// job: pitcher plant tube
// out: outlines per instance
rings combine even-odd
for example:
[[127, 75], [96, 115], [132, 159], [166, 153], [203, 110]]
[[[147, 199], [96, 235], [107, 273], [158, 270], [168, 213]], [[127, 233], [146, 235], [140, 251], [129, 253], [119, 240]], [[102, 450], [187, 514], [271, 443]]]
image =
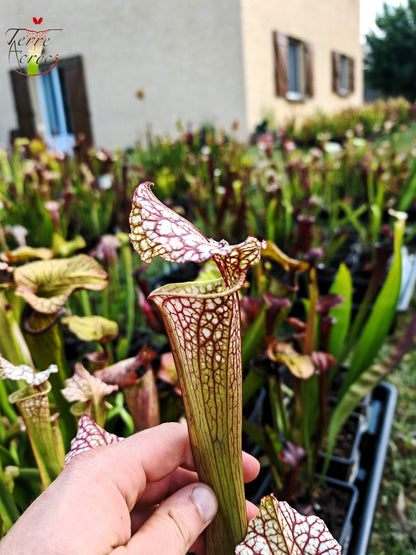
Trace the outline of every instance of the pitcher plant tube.
[[207, 553], [232, 553], [235, 546], [244, 538], [247, 528], [247, 520], [241, 458], [242, 446], [242, 371], [240, 317], [238, 291], [244, 284], [248, 268], [259, 261], [263, 244], [251, 236], [238, 245], [229, 245], [224, 239], [219, 242], [205, 237], [196, 227], [160, 202], [151, 191], [149, 182], [143, 182], [135, 190], [130, 220], [132, 245], [145, 263], [159, 255], [171, 262], [202, 262], [211, 258], [219, 269], [221, 277], [214, 280], [165, 285], [152, 292], [150, 298], [161, 312], [171, 345], [183, 398], [194, 459], [200, 479], [212, 486], [219, 500], [219, 513], [207, 532]]
[[15, 366], [0, 355], [0, 379], [5, 379], [17, 381], [20, 388], [9, 396], [10, 403], [16, 404], [24, 422], [38, 468], [43, 488], [47, 487], [59, 474], [63, 465], [64, 447], [57, 423], [56, 415], [52, 415], [48, 397], [51, 387], [49, 380], [50, 375], [58, 372], [57, 366], [52, 364], [45, 370], [38, 372], [26, 365]]

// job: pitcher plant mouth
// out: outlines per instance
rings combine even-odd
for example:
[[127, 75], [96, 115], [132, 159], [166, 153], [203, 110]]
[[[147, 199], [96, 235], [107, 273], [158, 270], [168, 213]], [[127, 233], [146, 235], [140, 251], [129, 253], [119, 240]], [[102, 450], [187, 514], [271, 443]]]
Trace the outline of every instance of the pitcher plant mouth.
[[0, 379], [8, 379], [18, 382], [18, 389], [9, 395], [9, 402], [16, 405], [24, 422], [31, 446], [38, 468], [41, 481], [43, 488], [48, 487], [61, 471], [63, 465], [64, 447], [57, 423], [57, 415], [52, 415], [48, 395], [51, 390], [50, 375], [58, 372], [57, 365], [51, 364], [47, 369], [38, 372], [33, 368], [23, 364], [16, 366], [0, 355]]
[[266, 244], [253, 237], [248, 237], [244, 242], [237, 245], [231, 245], [224, 240], [218, 242], [205, 236], [192, 224], [184, 218], [163, 204], [151, 191], [151, 183], [145, 181], [137, 187], [133, 197], [133, 202], [129, 220], [131, 228], [130, 239], [134, 248], [140, 255], [143, 262], [150, 263], [153, 258], [160, 256], [168, 261], [181, 263], [188, 262], [203, 262], [211, 258], [216, 264], [227, 286], [241, 279], [243, 285], [248, 268], [260, 260], [260, 254], [261, 248], [266, 248]]
[[135, 191], [130, 219], [131, 231], [130, 238], [135, 249], [140, 255], [143, 262], [149, 262], [158, 255], [171, 262], [203, 262], [211, 258], [217, 266], [222, 277], [214, 280], [165, 285], [152, 292], [149, 297], [160, 311], [168, 335], [181, 389], [191, 443], [199, 478], [213, 488], [219, 500], [219, 513], [207, 531], [207, 553], [232, 553], [235, 546], [244, 538], [247, 528], [247, 519], [241, 456], [242, 448], [242, 374], [240, 312], [238, 291], [244, 284], [248, 268], [259, 260], [263, 244], [254, 237], [249, 237], [242, 243], [232, 246], [223, 240], [219, 242], [206, 238], [195, 226], [161, 203], [150, 190], [150, 183], [141, 183]]

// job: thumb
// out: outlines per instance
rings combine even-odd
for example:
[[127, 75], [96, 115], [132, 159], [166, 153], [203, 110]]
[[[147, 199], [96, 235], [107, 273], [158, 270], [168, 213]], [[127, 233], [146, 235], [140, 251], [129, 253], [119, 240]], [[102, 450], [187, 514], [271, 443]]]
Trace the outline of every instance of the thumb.
[[194, 543], [215, 516], [218, 508], [218, 503], [214, 493], [210, 487], [200, 482], [188, 485], [177, 491], [168, 498], [164, 500], [128, 543], [127, 553], [145, 553], [149, 555], [158, 555], [162, 553], [166, 555], [184, 555]]

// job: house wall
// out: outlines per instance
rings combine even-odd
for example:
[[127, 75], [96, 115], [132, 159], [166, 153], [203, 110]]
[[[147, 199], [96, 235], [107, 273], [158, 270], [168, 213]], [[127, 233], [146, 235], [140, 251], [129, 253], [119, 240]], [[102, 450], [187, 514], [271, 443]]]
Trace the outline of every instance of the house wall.
[[[360, 0], [264, 0], [260, 1], [248, 0], [241, 0], [247, 110], [248, 127], [251, 131], [266, 116], [272, 116], [277, 124], [281, 124], [293, 117], [299, 118], [314, 113], [318, 108], [329, 112], [352, 106], [361, 105], [363, 96], [362, 69], [362, 57], [359, 32], [359, 18]], [[273, 31], [280, 31], [290, 36], [312, 44], [314, 52], [313, 60], [314, 78], [314, 97], [301, 102], [290, 101], [276, 96], [274, 81], [274, 63], [272, 35]], [[355, 92], [343, 98], [332, 91], [331, 49], [355, 59]]]
[[[62, 0], [58, 3], [50, 0], [10, 0], [0, 3], [0, 20], [5, 32], [8, 27], [34, 27], [32, 16], [43, 17], [43, 24], [38, 28], [55, 27], [64, 29], [59, 35], [54, 35], [52, 45], [62, 58], [80, 54], [83, 58], [84, 69], [95, 144], [108, 148], [132, 146], [135, 141], [144, 139], [146, 130], [162, 135], [175, 131], [177, 120], [193, 129], [207, 122], [230, 130], [232, 122], [238, 119], [242, 137], [247, 133], [246, 120], [240, 10], [239, 0], [220, 0], [195, 4], [186, 0], [88, 0]], [[0, 97], [3, 101], [0, 116], [0, 143], [7, 144], [10, 130], [17, 126], [9, 75], [8, 49], [5, 35], [0, 45]], [[144, 97], [140, 100], [136, 95], [137, 91], [143, 91]]]

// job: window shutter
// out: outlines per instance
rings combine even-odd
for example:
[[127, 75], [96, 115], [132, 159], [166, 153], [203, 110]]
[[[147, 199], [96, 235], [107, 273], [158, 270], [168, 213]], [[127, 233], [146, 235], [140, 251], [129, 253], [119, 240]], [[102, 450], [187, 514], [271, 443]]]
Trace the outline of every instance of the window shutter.
[[306, 96], [310, 97], [314, 97], [314, 87], [313, 64], [313, 46], [309, 43], [305, 43], [304, 46], [305, 71], [305, 92]]
[[274, 30], [273, 35], [274, 67], [275, 85], [275, 92], [277, 96], [285, 96], [288, 90], [288, 37], [282, 33]]
[[332, 54], [332, 91], [338, 94], [340, 89], [340, 54], [337, 52], [333, 51]]
[[60, 60], [58, 65], [61, 75], [64, 90], [68, 100], [69, 110], [72, 120], [72, 129], [75, 136], [83, 134], [85, 138], [85, 142], [90, 145], [93, 143], [92, 132], [90, 121], [90, 117], [86, 87], [84, 76], [82, 59], [81, 56], [76, 56]]
[[353, 58], [349, 58], [349, 77], [348, 75], [349, 81], [348, 87], [350, 93], [354, 92], [355, 82], [355, 65], [354, 60]]
[[19, 128], [17, 135], [22, 137], [33, 138], [36, 134], [34, 116], [28, 84], [28, 79], [32, 79], [35, 77], [27, 77], [18, 73], [15, 71], [11, 70], [10, 75], [12, 86], [15, 107], [17, 115]]

